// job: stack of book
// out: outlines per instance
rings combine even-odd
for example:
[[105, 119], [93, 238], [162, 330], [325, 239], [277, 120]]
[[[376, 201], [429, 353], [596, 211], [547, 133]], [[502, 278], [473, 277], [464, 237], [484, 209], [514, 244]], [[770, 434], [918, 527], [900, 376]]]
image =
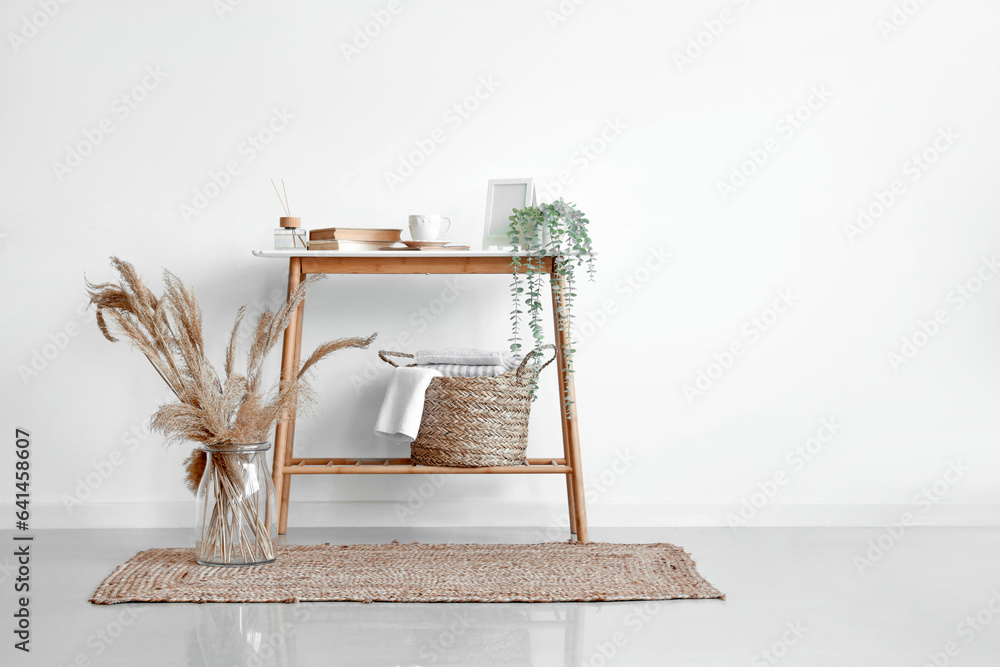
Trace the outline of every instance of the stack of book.
[[332, 227], [310, 230], [309, 236], [308, 250], [376, 251], [400, 241], [402, 229]]

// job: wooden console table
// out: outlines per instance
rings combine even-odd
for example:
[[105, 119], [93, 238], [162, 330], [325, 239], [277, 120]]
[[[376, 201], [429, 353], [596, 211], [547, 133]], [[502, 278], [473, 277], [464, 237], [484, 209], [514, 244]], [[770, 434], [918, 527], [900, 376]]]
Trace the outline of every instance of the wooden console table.
[[[294, 458], [293, 453], [295, 426], [294, 418], [279, 423], [276, 429], [272, 471], [278, 504], [278, 532], [285, 535], [292, 475], [309, 474], [563, 474], [566, 480], [570, 529], [580, 542], [588, 541], [581, 458], [573, 376], [564, 359], [562, 352], [565, 341], [563, 333], [555, 326], [560, 415], [562, 424], [563, 456], [559, 458], [529, 458], [526, 465], [471, 468], [412, 465], [410, 458]], [[253, 251], [256, 257], [287, 259], [289, 263], [288, 289], [290, 294], [310, 274], [511, 274], [510, 254], [493, 252], [419, 251], [344, 252], [340, 251]], [[304, 302], [294, 314], [284, 334], [280, 377], [285, 381], [293, 378], [300, 367], [302, 329]], [[549, 272], [553, 302], [557, 300], [567, 287], [554, 270], [552, 257], [544, 259], [544, 269]], [[562, 409], [563, 401], [562, 387], [566, 388], [568, 398], [571, 402], [568, 410]]]

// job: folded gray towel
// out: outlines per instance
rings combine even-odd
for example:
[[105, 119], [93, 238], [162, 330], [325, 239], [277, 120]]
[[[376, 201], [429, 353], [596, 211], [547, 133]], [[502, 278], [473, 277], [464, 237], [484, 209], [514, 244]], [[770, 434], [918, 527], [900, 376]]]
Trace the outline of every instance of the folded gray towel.
[[432, 370], [436, 370], [444, 376], [455, 377], [495, 377], [511, 370], [504, 365], [473, 365], [451, 364], [426, 364], [418, 367]]

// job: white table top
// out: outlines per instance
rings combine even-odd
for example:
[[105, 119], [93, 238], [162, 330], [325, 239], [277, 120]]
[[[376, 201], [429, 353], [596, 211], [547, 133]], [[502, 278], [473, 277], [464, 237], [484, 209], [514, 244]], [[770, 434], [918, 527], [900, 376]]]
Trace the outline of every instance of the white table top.
[[422, 250], [418, 251], [401, 250], [395, 251], [360, 251], [362, 252], [303, 250], [254, 250], [253, 255], [257, 257], [287, 259], [293, 257], [510, 257], [515, 253], [507, 251], [459, 251], [455, 250], [441, 251]]

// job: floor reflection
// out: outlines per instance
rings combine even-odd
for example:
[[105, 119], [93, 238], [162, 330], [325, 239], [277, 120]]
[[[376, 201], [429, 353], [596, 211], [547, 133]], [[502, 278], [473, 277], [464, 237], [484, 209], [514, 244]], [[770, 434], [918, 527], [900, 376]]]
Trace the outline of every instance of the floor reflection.
[[259, 665], [296, 665], [319, 656], [328, 655], [331, 664], [376, 665], [580, 665], [583, 657], [584, 620], [588, 610], [584, 604], [541, 605], [516, 603], [504, 604], [431, 603], [419, 604], [300, 603], [296, 604], [199, 604], [197, 622], [190, 645], [189, 663], [206, 667], [253, 667]]
[[250, 604], [206, 604], [198, 606], [198, 618], [195, 627], [194, 640], [190, 645], [189, 664], [207, 667], [249, 667], [257, 665], [295, 665], [294, 646], [289, 640], [293, 637], [295, 611], [292, 605]]

